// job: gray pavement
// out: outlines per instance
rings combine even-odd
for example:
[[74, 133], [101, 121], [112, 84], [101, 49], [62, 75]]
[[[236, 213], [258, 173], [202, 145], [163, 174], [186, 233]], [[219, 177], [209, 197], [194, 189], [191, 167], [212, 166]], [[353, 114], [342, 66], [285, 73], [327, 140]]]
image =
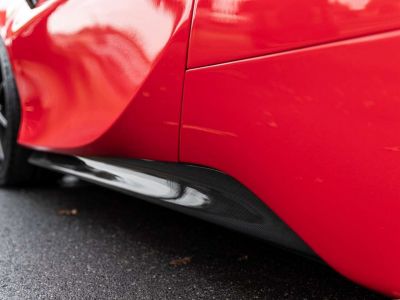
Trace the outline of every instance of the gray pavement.
[[64, 185], [10, 190], [0, 190], [0, 299], [347, 299], [384, 299], [379, 296], [346, 280], [327, 267], [273, 247], [262, 242], [130, 197], [87, 184], [80, 184], [69, 186]]

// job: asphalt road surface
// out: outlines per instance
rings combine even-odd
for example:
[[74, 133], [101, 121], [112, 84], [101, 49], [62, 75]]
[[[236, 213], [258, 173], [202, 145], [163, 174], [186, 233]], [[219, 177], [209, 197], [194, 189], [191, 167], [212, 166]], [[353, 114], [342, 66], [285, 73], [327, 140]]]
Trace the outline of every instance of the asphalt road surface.
[[275, 248], [265, 243], [139, 200], [89, 184], [64, 184], [55, 186], [14, 190], [0, 190], [0, 299], [347, 299], [379, 299], [383, 298], [344, 279], [327, 267]]

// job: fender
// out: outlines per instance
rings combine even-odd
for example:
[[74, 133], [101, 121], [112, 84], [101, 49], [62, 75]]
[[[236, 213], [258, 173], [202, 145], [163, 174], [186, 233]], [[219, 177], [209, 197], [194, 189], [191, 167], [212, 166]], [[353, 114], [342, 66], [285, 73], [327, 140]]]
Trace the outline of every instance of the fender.
[[166, 161], [177, 161], [178, 155], [180, 113], [192, 8], [192, 0], [177, 1], [173, 0], [161, 1], [89, 0], [47, 0], [32, 10], [23, 0], [11, 5], [17, 7], [7, 21], [5, 39], [11, 57], [22, 106], [22, 119], [18, 143], [31, 148], [86, 155], [126, 156]]

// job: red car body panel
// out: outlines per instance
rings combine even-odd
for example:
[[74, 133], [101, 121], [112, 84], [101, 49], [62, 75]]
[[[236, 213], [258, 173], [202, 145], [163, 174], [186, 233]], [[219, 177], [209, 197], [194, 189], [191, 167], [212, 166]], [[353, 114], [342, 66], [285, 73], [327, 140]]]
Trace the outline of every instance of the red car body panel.
[[237, 59], [245, 58], [332, 41], [398, 28], [400, 24], [400, 2], [391, 0], [310, 0], [306, 1], [288, 0], [199, 0], [196, 7], [190, 44], [189, 67], [196, 67], [219, 63]]
[[360, 39], [216, 66], [190, 70], [186, 75], [181, 150], [181, 159], [185, 162], [210, 166], [233, 176], [258, 195], [327, 262], [346, 276], [366, 285], [393, 295], [400, 296], [400, 224], [399, 220], [400, 206], [400, 85], [398, 81], [400, 77], [400, 31]]
[[22, 102], [22, 121], [18, 143], [32, 148], [75, 155], [112, 156], [198, 164], [220, 170], [240, 181], [278, 214], [321, 258], [350, 279], [392, 296], [400, 297], [400, 222], [398, 216], [400, 212], [400, 55], [400, 3], [388, 0], [267, 1], [263, 0], [198, 0], [194, 8], [193, 26], [190, 32], [192, 0], [114, 0], [46, 0], [31, 11], [23, 0], [12, 0], [14, 8], [0, 14], [3, 38], [8, 48]]
[[122, 0], [111, 1], [101, 0], [71, 0], [66, 1], [47, 1], [33, 11], [36, 15], [29, 16], [30, 11], [27, 7], [18, 11], [8, 29], [6, 39], [11, 57], [22, 103], [22, 120], [19, 142], [27, 146], [75, 154], [128, 156], [167, 161], [177, 161], [180, 110], [192, 5], [192, 0], [142, 1], [133, 2]]

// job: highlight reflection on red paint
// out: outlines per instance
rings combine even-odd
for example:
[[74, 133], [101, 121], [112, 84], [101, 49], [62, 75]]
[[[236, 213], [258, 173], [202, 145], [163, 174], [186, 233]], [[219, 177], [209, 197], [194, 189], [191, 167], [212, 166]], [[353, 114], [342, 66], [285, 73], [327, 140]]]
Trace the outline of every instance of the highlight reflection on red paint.
[[[183, 78], [186, 64], [186, 51], [191, 5], [191, 0], [138, 0], [134, 2], [122, 0], [111, 1], [105, 0], [70, 0], [54, 2], [53, 7], [38, 7], [32, 12], [44, 11], [36, 16], [35, 22], [20, 25], [17, 31], [10, 33], [14, 40], [10, 49], [14, 61], [17, 80], [24, 109], [19, 141], [25, 145], [53, 148], [63, 151], [79, 148], [81, 153], [91, 154], [94, 148], [99, 153], [110, 155], [123, 155], [177, 161], [178, 137]], [[153, 135], [155, 139], [149, 139], [148, 135]]]

